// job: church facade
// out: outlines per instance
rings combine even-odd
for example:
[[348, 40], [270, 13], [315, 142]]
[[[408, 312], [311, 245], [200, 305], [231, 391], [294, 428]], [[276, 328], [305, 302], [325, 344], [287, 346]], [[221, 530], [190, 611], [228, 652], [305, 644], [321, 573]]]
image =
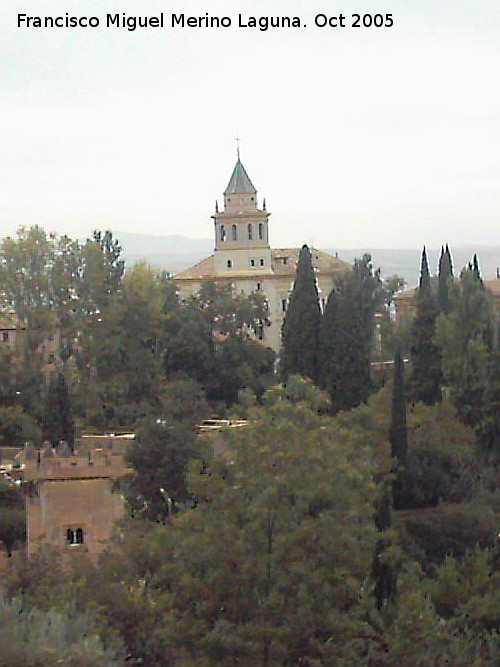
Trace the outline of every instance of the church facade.
[[[238, 153], [237, 161], [224, 194], [223, 210], [219, 211], [217, 204], [213, 216], [215, 241], [213, 254], [174, 277], [181, 298], [186, 298], [198, 292], [203, 280], [213, 280], [219, 283], [230, 284], [234, 294], [260, 292], [265, 295], [269, 310], [269, 324], [258, 330], [255, 337], [279, 353], [281, 341], [281, 328], [293, 285], [300, 248], [271, 248], [269, 240], [269, 213], [264, 199], [262, 209], [258, 207], [257, 193], [241, 161]], [[349, 270], [349, 264], [323, 251], [311, 249], [313, 264], [316, 274], [320, 302], [323, 307], [339, 275]]]

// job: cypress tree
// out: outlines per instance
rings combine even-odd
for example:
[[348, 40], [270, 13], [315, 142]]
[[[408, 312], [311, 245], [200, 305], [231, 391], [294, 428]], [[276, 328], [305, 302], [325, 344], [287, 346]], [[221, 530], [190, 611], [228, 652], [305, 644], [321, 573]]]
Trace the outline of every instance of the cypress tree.
[[444, 376], [449, 387], [449, 395], [454, 404], [459, 418], [469, 427], [475, 431], [480, 446], [486, 451], [492, 449], [492, 444], [498, 437], [498, 419], [496, 415], [500, 399], [499, 385], [497, 376], [499, 368], [495, 343], [497, 336], [494, 326], [494, 320], [492, 299], [481, 278], [476, 256], [461, 273], [457, 288], [453, 312], [443, 321], [441, 342]]
[[338, 294], [334, 288], [330, 294], [321, 320], [320, 329], [320, 347], [321, 367], [319, 373], [319, 384], [331, 394], [333, 393], [333, 379], [335, 376], [335, 358], [334, 354], [335, 346], [335, 332], [337, 324], [338, 310]]
[[384, 554], [392, 544], [390, 533], [386, 532], [391, 528], [392, 492], [391, 485], [387, 477], [381, 483], [378, 497], [376, 501], [374, 521], [379, 534], [376, 541], [372, 563], [372, 576], [374, 583], [373, 592], [377, 609], [382, 609], [388, 601], [396, 596], [397, 588], [397, 575], [394, 567]]
[[482, 283], [478, 261], [478, 259], [477, 254], [474, 254], [473, 259], [471, 264], [469, 265], [475, 279], [477, 281]]
[[74, 423], [71, 412], [69, 393], [66, 381], [62, 373], [58, 373], [57, 376], [51, 376], [47, 392], [43, 417], [42, 431], [44, 439], [48, 440], [55, 446], [61, 440], [65, 440], [73, 451], [74, 445]]
[[422, 402], [428, 405], [433, 405], [441, 400], [441, 383], [442, 377], [440, 352], [435, 342], [436, 321], [439, 311], [437, 302], [431, 291], [431, 282], [425, 246], [422, 253], [420, 279], [416, 297], [416, 314], [413, 322], [412, 333], [412, 349], [411, 347], [413, 400]]
[[446, 245], [446, 248], [441, 247], [441, 254], [439, 259], [438, 274], [438, 303], [441, 312], [448, 314], [450, 310], [450, 299], [449, 288], [450, 282], [453, 276], [453, 272], [451, 256], [448, 245]]
[[419, 281], [419, 294], [423, 296], [430, 296], [431, 292], [430, 273], [426, 250], [425, 245], [423, 248], [421, 260], [421, 267]]
[[318, 374], [318, 354], [319, 332], [321, 313], [315, 275], [310, 250], [306, 244], [301, 249], [292, 293], [282, 328], [282, 372], [285, 377], [292, 373], [296, 373], [307, 376], [316, 381]]
[[406, 396], [403, 358], [399, 348], [394, 357], [394, 374], [392, 394], [392, 401], [391, 420], [389, 432], [389, 437], [391, 448], [391, 456], [394, 462], [393, 469], [395, 476], [392, 486], [393, 504], [397, 510], [406, 507], [408, 502], [407, 463], [408, 438], [407, 431]]
[[322, 360], [323, 373], [322, 384], [331, 394], [333, 412], [352, 409], [369, 398], [371, 390], [370, 361], [374, 326], [375, 294], [381, 284], [378, 272], [373, 272], [370, 255], [366, 255], [362, 258], [355, 261], [352, 271], [339, 282], [338, 290], [330, 296], [323, 320], [321, 330], [320, 348], [324, 356]]

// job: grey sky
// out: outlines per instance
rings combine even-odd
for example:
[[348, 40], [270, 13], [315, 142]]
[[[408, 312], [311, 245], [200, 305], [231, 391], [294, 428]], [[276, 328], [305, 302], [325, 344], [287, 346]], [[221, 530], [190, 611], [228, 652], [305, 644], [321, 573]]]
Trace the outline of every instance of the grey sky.
[[[274, 245], [295, 245], [311, 241], [319, 247], [418, 247], [424, 244], [500, 244], [499, 224], [500, 204], [500, 9], [499, 0], [398, 0], [267, 1], [129, 0], [0, 0], [0, 236], [14, 231], [19, 224], [36, 224], [75, 236], [84, 236], [96, 227], [138, 232], [208, 237], [213, 233], [210, 215], [228, 180], [235, 160], [235, 134], [240, 134], [242, 159], [251, 178], [273, 213], [270, 238]], [[17, 13], [96, 15], [104, 19], [106, 12], [148, 15], [173, 12], [202, 15], [208, 10], [211, 15], [300, 15], [309, 26], [294, 30], [192, 29], [137, 30], [17, 29]], [[393, 13], [395, 25], [392, 29], [317, 29], [311, 24], [316, 13]]]

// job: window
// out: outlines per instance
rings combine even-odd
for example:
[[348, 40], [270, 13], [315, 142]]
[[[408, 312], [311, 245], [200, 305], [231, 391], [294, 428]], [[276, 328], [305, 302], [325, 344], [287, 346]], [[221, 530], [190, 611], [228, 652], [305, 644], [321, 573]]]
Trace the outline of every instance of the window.
[[68, 544], [72, 545], [83, 544], [84, 542], [84, 532], [82, 528], [68, 528], [66, 532], [66, 537]]
[[288, 259], [287, 257], [283, 257], [283, 265], [287, 265], [287, 261]]
[[253, 259], [252, 258], [250, 262], [252, 267], [255, 267], [255, 260]]
[[232, 225], [232, 239], [233, 241], [237, 241], [238, 238], [237, 233], [237, 227], [236, 225]]
[[281, 300], [282, 312], [284, 313], [286, 312], [287, 304], [287, 299], [283, 299]]
[[260, 266], [264, 266], [264, 259], [261, 258], [260, 261]]
[[253, 229], [252, 224], [248, 224], [247, 228], [248, 234], [248, 240], [252, 240], [253, 236]]
[[225, 226], [221, 224], [220, 231], [221, 242], [225, 242], [226, 240], [226, 233]]
[[259, 281], [256, 286], [256, 290], [259, 291], [261, 291], [261, 284]]
[[232, 268], [232, 260], [228, 259], [230, 260], [227, 260], [227, 268]]
[[258, 230], [259, 240], [263, 240], [263, 224], [261, 223], [259, 223]]

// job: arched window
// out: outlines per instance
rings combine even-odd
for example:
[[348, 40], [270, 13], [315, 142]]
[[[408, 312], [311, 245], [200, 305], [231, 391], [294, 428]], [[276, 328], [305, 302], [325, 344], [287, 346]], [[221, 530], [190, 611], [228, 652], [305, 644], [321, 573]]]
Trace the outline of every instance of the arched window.
[[248, 234], [248, 240], [252, 240], [253, 236], [253, 229], [252, 224], [248, 224], [247, 228]]
[[71, 545], [80, 544], [84, 544], [84, 532], [82, 528], [68, 528], [66, 534], [67, 542]]
[[236, 225], [232, 225], [232, 239], [233, 241], [237, 241], [237, 227]]
[[221, 242], [225, 242], [226, 240], [226, 231], [224, 225], [221, 225], [220, 230], [220, 234]]
[[259, 223], [258, 232], [259, 236], [259, 240], [263, 240], [264, 236], [264, 228], [263, 223]]

